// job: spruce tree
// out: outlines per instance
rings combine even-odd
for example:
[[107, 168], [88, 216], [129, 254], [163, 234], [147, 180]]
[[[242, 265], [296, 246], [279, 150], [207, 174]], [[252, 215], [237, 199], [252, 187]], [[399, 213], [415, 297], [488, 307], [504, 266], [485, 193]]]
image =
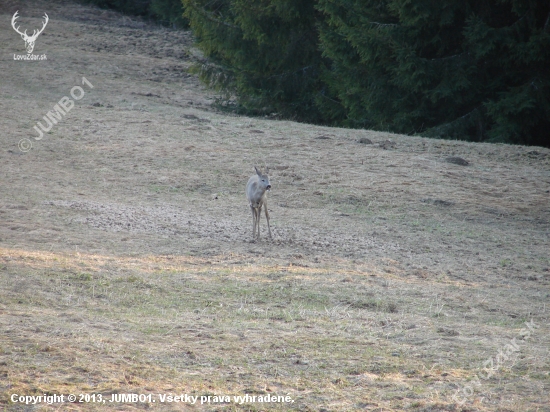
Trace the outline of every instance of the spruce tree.
[[326, 99], [319, 99], [320, 106], [328, 116], [334, 114], [335, 104], [326, 105], [324, 101], [339, 102], [347, 124], [411, 134], [419, 133], [436, 136], [520, 143], [550, 145], [548, 133], [550, 126], [550, 26], [550, 5], [547, 1], [521, 0], [438, 1], [422, 0], [319, 0], [317, 8], [324, 16], [319, 25], [321, 46], [324, 56], [332, 62], [323, 72], [323, 79], [327, 85]]
[[182, 0], [84, 0], [100, 7], [113, 9], [128, 14], [151, 18], [163, 24], [178, 28], [184, 28], [188, 27], [188, 22], [183, 17], [183, 7]]
[[94, 4], [100, 7], [113, 9], [125, 13], [135, 15], [145, 16], [149, 14], [149, 11], [151, 0], [84, 0]]
[[183, 0], [187, 18], [202, 50], [209, 59], [200, 68], [200, 77], [210, 86], [226, 91], [228, 95], [235, 95], [241, 108], [256, 113], [268, 113], [275, 112], [287, 117], [319, 121], [313, 95], [319, 87], [319, 67], [321, 58], [315, 24], [318, 13], [314, 8], [315, 0]]
[[182, 0], [152, 0], [149, 8], [151, 13], [155, 18], [155, 19], [163, 24], [171, 26], [175, 28], [188, 28], [189, 24], [188, 20], [182, 16], [184, 11]]
[[[226, 102], [238, 102], [237, 107], [256, 114], [277, 112], [283, 117], [313, 122], [413, 134], [484, 141], [550, 145], [550, 2], [538, 0], [182, 0], [185, 14], [206, 57], [199, 68], [200, 78], [211, 86], [225, 92]], [[182, 22], [180, 0], [90, 0], [141, 14], [154, 14], [170, 23]]]

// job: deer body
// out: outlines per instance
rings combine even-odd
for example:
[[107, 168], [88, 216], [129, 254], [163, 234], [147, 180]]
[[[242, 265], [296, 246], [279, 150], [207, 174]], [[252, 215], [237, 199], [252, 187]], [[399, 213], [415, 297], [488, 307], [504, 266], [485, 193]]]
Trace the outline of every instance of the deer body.
[[269, 237], [272, 238], [269, 222], [269, 216], [267, 206], [267, 191], [269, 191], [271, 187], [268, 175], [270, 169], [266, 168], [266, 173], [262, 174], [255, 166], [256, 175], [251, 176], [246, 186], [246, 193], [253, 216], [253, 240], [256, 240], [256, 233], [259, 240], [260, 236], [260, 229], [259, 224], [262, 207], [265, 206], [265, 213], [267, 222]]

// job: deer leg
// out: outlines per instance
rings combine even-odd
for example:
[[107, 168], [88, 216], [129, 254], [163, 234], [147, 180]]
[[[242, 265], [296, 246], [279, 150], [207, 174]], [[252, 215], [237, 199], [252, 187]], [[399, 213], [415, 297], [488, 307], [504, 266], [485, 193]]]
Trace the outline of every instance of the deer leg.
[[261, 210], [262, 206], [261, 203], [257, 209], [256, 208], [257, 214], [257, 227], [258, 241], [260, 238], [260, 222]]
[[270, 230], [269, 217], [267, 205], [266, 201], [264, 200], [265, 211], [265, 215], [267, 220], [268, 231], [270, 239], [272, 239], [271, 231]]
[[250, 205], [253, 217], [253, 240], [255, 240], [256, 233], [256, 213], [255, 208], [251, 205]]
[[258, 241], [260, 237], [259, 230], [259, 209], [257, 208], [255, 208], [256, 218], [256, 228], [255, 236]]

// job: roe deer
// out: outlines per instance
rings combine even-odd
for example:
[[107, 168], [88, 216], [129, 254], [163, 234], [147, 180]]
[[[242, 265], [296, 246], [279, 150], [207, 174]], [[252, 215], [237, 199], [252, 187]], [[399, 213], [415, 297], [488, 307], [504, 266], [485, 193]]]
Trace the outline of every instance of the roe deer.
[[253, 216], [253, 240], [256, 240], [256, 232], [258, 240], [260, 237], [260, 228], [259, 226], [261, 210], [264, 205], [265, 207], [265, 215], [266, 215], [269, 237], [272, 238], [269, 222], [269, 216], [267, 206], [267, 193], [271, 188], [268, 175], [269, 171], [268, 167], [266, 167], [266, 173], [262, 174], [255, 165], [256, 175], [251, 176], [246, 186], [246, 193]]

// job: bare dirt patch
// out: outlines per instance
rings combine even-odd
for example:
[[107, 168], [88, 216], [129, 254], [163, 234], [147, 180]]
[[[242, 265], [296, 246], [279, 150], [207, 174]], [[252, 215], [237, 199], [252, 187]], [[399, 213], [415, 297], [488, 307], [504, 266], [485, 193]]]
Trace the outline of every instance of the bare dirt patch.
[[[119, 14], [69, 2], [15, 1], [1, 5], [2, 21], [8, 22], [17, 9], [30, 25], [47, 12], [51, 21], [37, 42], [35, 53], [47, 53], [47, 60], [35, 62], [13, 61], [13, 54], [23, 53], [23, 42], [8, 23], [0, 25], [0, 39], [6, 50], [2, 56], [0, 226], [0, 393], [131, 392], [241, 395], [245, 393], [291, 394], [295, 404], [203, 405], [204, 410], [518, 410], [546, 410], [550, 391], [548, 305], [550, 278], [550, 150], [543, 148], [444, 141], [361, 130], [334, 129], [284, 121], [233, 116], [219, 112], [211, 104], [215, 98], [186, 70], [201, 54], [193, 48], [191, 33], [167, 30]], [[262, 218], [262, 241], [252, 243], [252, 218], [243, 190], [254, 165], [270, 167], [272, 188], [268, 200], [274, 240], [269, 242]], [[81, 85], [83, 76], [95, 85], [41, 141], [32, 127], [75, 85]], [[491, 378], [477, 386], [471, 382], [486, 362], [514, 338], [521, 340], [520, 349], [506, 360]], [[528, 339], [519, 338], [524, 322], [532, 319], [538, 327]], [[156, 404], [149, 407], [179, 411], [184, 405]], [[34, 144], [26, 154], [17, 145], [25, 137]], [[463, 405], [459, 404], [468, 385], [476, 389]], [[23, 410], [1, 394], [2, 406]], [[136, 405], [115, 403], [113, 410], [131, 410]], [[95, 409], [91, 404], [73, 404], [72, 408]]]

